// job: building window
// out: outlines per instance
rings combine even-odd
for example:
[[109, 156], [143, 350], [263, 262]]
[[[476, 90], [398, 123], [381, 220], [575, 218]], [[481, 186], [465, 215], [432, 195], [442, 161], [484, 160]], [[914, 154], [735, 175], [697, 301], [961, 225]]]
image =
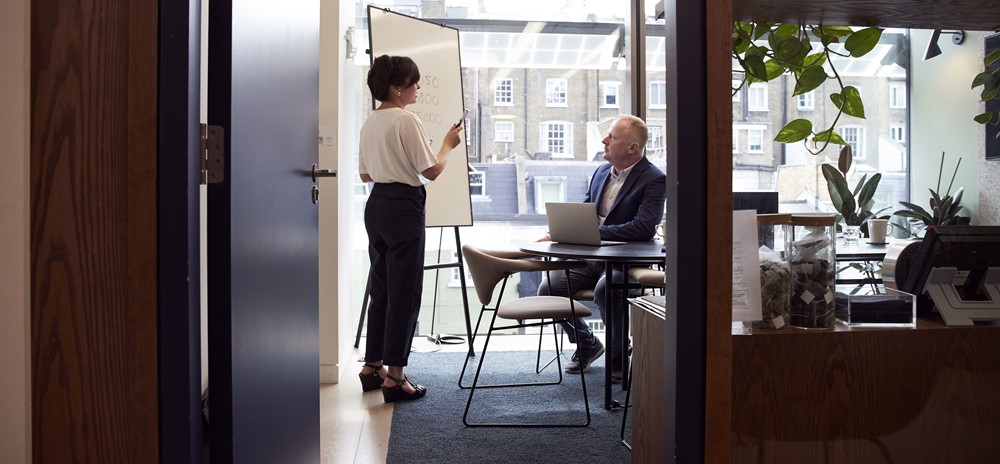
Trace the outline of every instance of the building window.
[[[460, 269], [459, 267], [452, 267], [450, 279], [447, 285], [450, 288], [461, 288]], [[474, 287], [471, 274], [467, 265], [462, 267], [465, 269], [465, 283], [467, 287]], [[452, 261], [453, 263], [458, 261], [457, 251], [452, 251]]]
[[546, 202], [562, 202], [566, 201], [566, 178], [559, 176], [534, 176], [535, 202], [535, 211], [539, 214], [546, 214], [545, 205]]
[[539, 151], [550, 153], [553, 158], [572, 158], [572, 124], [565, 122], [558, 122], [550, 121], [540, 123]]
[[814, 110], [814, 91], [810, 91], [803, 94], [798, 95], [798, 110], [802, 111], [805, 110]]
[[890, 138], [894, 141], [899, 143], [905, 145], [905, 125], [890, 125]]
[[666, 108], [666, 92], [665, 81], [652, 81], [649, 86], [649, 108]]
[[754, 83], [749, 86], [747, 90], [748, 108], [749, 111], [768, 111], [768, 89], [765, 83]]
[[733, 127], [732, 132], [732, 151], [734, 154], [738, 153], [739, 130], [735, 127]]
[[653, 151], [663, 148], [663, 144], [662, 133], [663, 129], [662, 126], [650, 125], [648, 128], [648, 139], [646, 147], [647, 153]]
[[509, 121], [498, 121], [494, 123], [494, 132], [495, 142], [514, 142], [514, 123]]
[[742, 84], [742, 80], [732, 80], [732, 102], [739, 102], [741, 101], [740, 97]]
[[764, 151], [763, 147], [764, 133], [764, 129], [747, 129], [748, 139], [748, 153], [763, 153]]
[[603, 99], [601, 103], [601, 107], [610, 108], [619, 108], [619, 95], [621, 84], [620, 82], [602, 82], [603, 95]]
[[470, 192], [472, 196], [477, 196], [481, 197], [486, 195], [486, 177], [485, 172], [474, 170], [469, 172]]
[[513, 106], [513, 79], [506, 78], [504, 79], [497, 79], [494, 84], [494, 105], [501, 106]]
[[840, 135], [847, 144], [851, 146], [852, 150], [852, 154], [855, 159], [864, 159], [866, 155], [864, 151], [865, 142], [864, 137], [865, 128], [860, 126], [852, 125], [847, 126], [842, 126], [839, 130]]
[[567, 106], [567, 79], [546, 79], [546, 106], [552, 106], [563, 107]]
[[906, 87], [902, 84], [891, 84], [889, 87], [889, 107], [892, 108], [900, 108], [898, 109], [906, 108]]

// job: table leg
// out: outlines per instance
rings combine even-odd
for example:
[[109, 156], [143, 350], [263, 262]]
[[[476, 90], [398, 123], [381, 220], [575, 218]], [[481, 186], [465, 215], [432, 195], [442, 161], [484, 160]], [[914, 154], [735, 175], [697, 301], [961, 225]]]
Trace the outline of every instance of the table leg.
[[612, 262], [605, 262], [605, 301], [604, 310], [608, 314], [604, 314], [606, 339], [607, 348], [605, 352], [605, 363], [604, 406], [607, 411], [613, 408], [611, 371], [612, 365], [612, 342], [614, 325], [613, 318], [610, 313], [613, 309], [614, 287]]

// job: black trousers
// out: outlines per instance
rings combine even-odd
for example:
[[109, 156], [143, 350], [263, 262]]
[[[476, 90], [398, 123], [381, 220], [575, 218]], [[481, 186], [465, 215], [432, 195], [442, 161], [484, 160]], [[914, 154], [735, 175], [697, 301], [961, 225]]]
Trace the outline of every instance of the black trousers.
[[371, 273], [370, 303], [368, 313], [365, 361], [369, 362], [380, 361], [389, 366], [406, 366], [420, 309], [424, 270], [425, 226], [425, 210], [426, 192], [424, 188], [395, 183], [375, 183], [366, 205], [364, 216], [369, 243], [369, 255], [372, 267]]

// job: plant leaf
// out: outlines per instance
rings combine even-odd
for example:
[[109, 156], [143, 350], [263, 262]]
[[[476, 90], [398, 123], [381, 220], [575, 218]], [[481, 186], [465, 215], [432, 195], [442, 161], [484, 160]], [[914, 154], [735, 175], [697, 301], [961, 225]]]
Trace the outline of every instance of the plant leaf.
[[852, 149], [850, 145], [845, 145], [841, 150], [839, 154], [838, 163], [838, 167], [841, 173], [842, 173], [846, 176], [850, 169], [853, 161]]
[[759, 81], [767, 81], [768, 73], [762, 57], [760, 55], [748, 52], [745, 57], [741, 62], [748, 75]]
[[821, 66], [826, 63], [826, 53], [816, 53], [807, 56], [803, 60], [803, 66]]
[[822, 172], [827, 182], [828, 190], [831, 196], [831, 201], [835, 209], [843, 215], [845, 222], [849, 225], [860, 225], [853, 222], [853, 216], [856, 208], [856, 204], [853, 196], [842, 173], [829, 164], [821, 165]]
[[[984, 84], [993, 77], [993, 73], [986, 71], [979, 73], [974, 79], [971, 85], [971, 88], [974, 88]], [[1000, 52], [1000, 49], [996, 50]]]
[[846, 26], [819, 26], [813, 30], [818, 30], [821, 32], [817, 35], [828, 35], [832, 37], [838, 38], [850, 35], [853, 31], [852, 27]]
[[987, 101], [994, 98], [997, 95], [998, 91], [997, 87], [992, 88], [988, 88], [988, 86], [983, 86], [985, 87], [980, 96], [981, 101]]
[[845, 49], [850, 52], [851, 56], [856, 57], [860, 57], [865, 55], [871, 51], [877, 44], [883, 32], [882, 28], [870, 27], [852, 33], [847, 39], [845, 43]]
[[797, 24], [793, 23], [786, 23], [781, 25], [774, 30], [773, 34], [779, 37], [784, 38], [793, 37], [797, 33], [799, 28]]
[[833, 132], [832, 128], [820, 132], [815, 135], [814, 140], [819, 143], [827, 142], [835, 144], [843, 145], [847, 145], [846, 143], [837, 133]]
[[821, 85], [827, 80], [828, 76], [822, 66], [809, 66], [804, 69], [797, 81], [793, 92], [793, 96], [804, 94], [815, 89]]
[[881, 178], [881, 173], [875, 173], [862, 188], [860, 192], [857, 196], [859, 204], [863, 205], [863, 209], [868, 210], [874, 202], [873, 198]]
[[758, 40], [762, 37], [770, 32], [771, 24], [766, 22], [756, 24], [752, 29], [752, 31], [748, 31], [748, 34], [752, 34], [752, 40]]
[[842, 93], [842, 96], [844, 100], [843, 109], [844, 113], [853, 116], [864, 119], [865, 115], [863, 103], [859, 92], [854, 86], [845, 86]]
[[791, 143], [804, 140], [812, 133], [812, 125], [811, 121], [804, 119], [795, 119], [784, 126], [774, 138], [775, 141], [783, 143]]
[[993, 117], [993, 112], [985, 112], [978, 115], [973, 119], [980, 124], [986, 124], [992, 121]]
[[775, 60], [769, 60], [765, 62], [766, 77], [768, 81], [772, 80], [780, 76], [788, 69], [779, 62]]
[[996, 61], [1000, 58], [1000, 48], [992, 52], [984, 57], [984, 66], [988, 66]]

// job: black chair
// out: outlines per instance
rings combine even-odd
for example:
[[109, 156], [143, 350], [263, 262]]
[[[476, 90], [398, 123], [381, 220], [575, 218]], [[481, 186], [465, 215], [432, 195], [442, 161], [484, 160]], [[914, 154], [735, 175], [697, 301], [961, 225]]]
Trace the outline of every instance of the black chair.
[[[480, 385], [479, 380], [488, 351], [490, 340], [494, 332], [516, 328], [555, 326], [564, 321], [574, 324], [577, 318], [590, 316], [591, 310], [571, 298], [555, 296], [533, 296], [502, 302], [502, 296], [509, 277], [519, 272], [544, 271], [567, 271], [586, 266], [582, 261], [549, 261], [533, 258], [520, 252], [494, 251], [482, 249], [464, 244], [462, 250], [482, 307], [480, 313], [480, 322], [487, 311], [492, 313], [484, 344], [480, 351], [479, 362], [470, 387], [468, 399], [462, 421], [468, 427], [588, 427], [591, 419], [584, 373], [580, 375], [585, 418], [582, 422], [470, 422], [469, 415], [476, 390], [492, 388], [523, 388], [537, 386], [561, 384], [563, 379], [561, 361], [557, 355], [558, 379], [553, 381], [529, 381], [514, 383]], [[468, 355], [460, 377], [460, 385], [466, 369], [470, 355]], [[495, 305], [491, 306], [495, 290], [498, 291]], [[558, 333], [554, 330], [553, 335], [558, 344]]]

